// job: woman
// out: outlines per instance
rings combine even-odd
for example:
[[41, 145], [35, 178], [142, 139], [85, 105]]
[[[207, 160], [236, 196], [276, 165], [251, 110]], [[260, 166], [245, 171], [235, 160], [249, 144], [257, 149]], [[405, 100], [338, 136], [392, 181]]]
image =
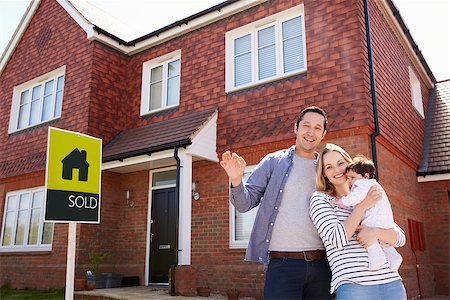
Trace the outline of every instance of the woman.
[[355, 233], [366, 211], [375, 204], [374, 197], [369, 196], [362, 202], [353, 208], [343, 208], [331, 202], [350, 193], [346, 172], [346, 168], [352, 160], [348, 153], [340, 147], [333, 144], [327, 144], [320, 156], [316, 179], [316, 191], [311, 198], [310, 213], [311, 219], [318, 230], [325, 246], [332, 274], [331, 293], [336, 292], [336, 300], [347, 299], [388, 299], [397, 300], [406, 299], [406, 293], [398, 272], [391, 271], [387, 262], [377, 270], [368, 270], [368, 254], [365, 248], [377, 240], [398, 247], [405, 245], [405, 233], [397, 226], [393, 229], [387, 229], [362, 227], [356, 237]]

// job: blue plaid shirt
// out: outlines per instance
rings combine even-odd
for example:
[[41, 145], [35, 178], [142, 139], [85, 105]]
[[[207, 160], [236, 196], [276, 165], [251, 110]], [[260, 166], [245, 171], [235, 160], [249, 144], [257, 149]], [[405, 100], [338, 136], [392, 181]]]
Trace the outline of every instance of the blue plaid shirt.
[[259, 163], [246, 182], [236, 187], [231, 187], [231, 202], [239, 212], [246, 212], [259, 205], [260, 205], [253, 227], [246, 253], [245, 260], [250, 261], [255, 261], [263, 263], [267, 266], [269, 262], [269, 246], [275, 222], [282, 197], [282, 193], [293, 165], [293, 156], [295, 152], [295, 146], [269, 154]]

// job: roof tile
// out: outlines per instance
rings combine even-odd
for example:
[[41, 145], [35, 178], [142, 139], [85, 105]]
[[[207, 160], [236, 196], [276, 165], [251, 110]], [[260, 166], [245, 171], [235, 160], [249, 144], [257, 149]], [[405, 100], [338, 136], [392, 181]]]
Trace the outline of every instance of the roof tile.
[[193, 113], [179, 117], [166, 120], [123, 131], [114, 137], [108, 144], [103, 147], [103, 162], [110, 161], [169, 149], [175, 146], [186, 146], [190, 144], [197, 131], [209, 120], [216, 111], [216, 109], [210, 109]]
[[422, 157], [420, 166], [418, 172], [419, 175], [426, 175], [436, 173], [450, 173], [450, 80], [440, 82], [436, 83], [435, 88], [430, 95], [430, 104], [426, 124]]

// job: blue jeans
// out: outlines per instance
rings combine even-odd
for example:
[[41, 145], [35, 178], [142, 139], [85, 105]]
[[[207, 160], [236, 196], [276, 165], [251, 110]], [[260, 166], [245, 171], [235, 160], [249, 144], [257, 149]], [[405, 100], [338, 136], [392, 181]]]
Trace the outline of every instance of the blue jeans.
[[307, 261], [299, 259], [292, 259], [279, 258], [270, 260], [266, 274], [264, 290], [264, 300], [273, 299], [334, 299], [330, 292], [331, 273], [327, 259], [312, 261]]
[[356, 299], [361, 300], [406, 300], [407, 298], [405, 289], [401, 280], [396, 280], [396, 281], [384, 284], [374, 285], [345, 284], [339, 286], [336, 292], [336, 300], [352, 300]]

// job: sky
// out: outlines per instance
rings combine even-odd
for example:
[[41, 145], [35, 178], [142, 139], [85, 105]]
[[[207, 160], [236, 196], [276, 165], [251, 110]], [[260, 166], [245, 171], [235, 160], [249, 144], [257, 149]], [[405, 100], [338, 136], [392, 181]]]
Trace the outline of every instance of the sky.
[[[450, 0], [393, 0], [412, 36], [425, 58], [437, 81], [450, 79]], [[224, 0], [106, 0], [89, 0], [95, 5], [116, 18], [136, 29], [136, 37], [146, 34], [195, 13], [224, 1]], [[29, 0], [0, 0], [0, 54], [4, 51], [15, 31], [29, 3]], [[157, 4], [158, 10], [154, 9]]]

